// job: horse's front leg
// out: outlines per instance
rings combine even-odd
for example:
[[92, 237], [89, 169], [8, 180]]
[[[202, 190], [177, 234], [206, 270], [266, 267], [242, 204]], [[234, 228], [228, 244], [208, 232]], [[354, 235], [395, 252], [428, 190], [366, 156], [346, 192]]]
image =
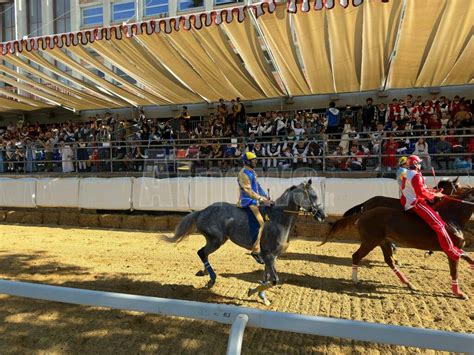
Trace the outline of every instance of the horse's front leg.
[[[271, 303], [266, 296], [266, 292], [264, 291], [260, 291], [259, 293], [258, 291], [258, 296], [266, 306], [269, 306]], [[268, 283], [270, 278], [270, 274], [266, 265], [265, 268], [263, 275], [262, 284], [266, 284]]]
[[262, 255], [265, 262], [265, 268], [263, 280], [260, 285], [254, 288], [250, 288], [248, 292], [248, 296], [258, 293], [259, 297], [264, 303], [266, 305], [270, 305], [270, 301], [267, 298], [265, 292], [267, 290], [278, 283], [278, 277], [276, 273], [275, 266], [274, 266], [276, 258], [272, 255]]
[[456, 297], [467, 300], [468, 296], [464, 293], [461, 290], [458, 281], [458, 269], [459, 261], [455, 261], [450, 258], [448, 258], [450, 270], [451, 280], [452, 280], [451, 287], [453, 293]]
[[[276, 256], [272, 255], [268, 255], [267, 257], [268, 261], [269, 272], [272, 285], [272, 286], [276, 286], [279, 282], [279, 278], [275, 268]], [[267, 265], [267, 260], [265, 260], [265, 261]]]

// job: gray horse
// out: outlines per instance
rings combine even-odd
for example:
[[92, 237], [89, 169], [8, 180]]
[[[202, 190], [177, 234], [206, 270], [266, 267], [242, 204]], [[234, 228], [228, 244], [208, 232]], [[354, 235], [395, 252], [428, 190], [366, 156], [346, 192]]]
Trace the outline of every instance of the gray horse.
[[[289, 188], [276, 200], [272, 206], [266, 208], [267, 216], [261, 240], [261, 256], [265, 265], [264, 279], [260, 285], [254, 289], [249, 290], [249, 296], [258, 292], [261, 299], [267, 304], [269, 303], [265, 296], [265, 290], [277, 284], [279, 280], [275, 267], [275, 260], [288, 246], [290, 232], [295, 223], [300, 208], [313, 215], [316, 220], [323, 222], [326, 216], [323, 207], [318, 202], [317, 194], [311, 185], [311, 180]], [[200, 270], [196, 275], [201, 276], [209, 274], [210, 279], [207, 285], [208, 289], [215, 284], [217, 276], [208, 260], [208, 256], [217, 250], [229, 239], [238, 245], [246, 249], [251, 250], [253, 242], [249, 225], [247, 212], [234, 204], [222, 203], [215, 203], [200, 211], [193, 212], [184, 217], [176, 228], [174, 237], [164, 239], [170, 242], [180, 242], [191, 233], [198, 231], [206, 237], [206, 245], [197, 252], [204, 265], [204, 271]]]

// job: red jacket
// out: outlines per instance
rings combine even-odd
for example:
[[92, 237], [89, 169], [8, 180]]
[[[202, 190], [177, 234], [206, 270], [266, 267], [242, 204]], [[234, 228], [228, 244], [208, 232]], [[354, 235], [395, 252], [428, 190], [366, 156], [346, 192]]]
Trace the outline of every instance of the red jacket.
[[431, 189], [427, 188], [425, 184], [424, 179], [421, 174], [422, 173], [417, 173], [412, 179], [412, 185], [419, 201], [423, 201], [426, 199], [430, 201], [433, 201], [435, 196], [434, 195], [431, 191]]
[[442, 126], [441, 122], [439, 121], [430, 121], [427, 128], [430, 129], [440, 129]]
[[400, 200], [401, 203], [404, 207], [407, 210], [413, 207], [417, 203], [425, 203], [425, 200], [433, 201], [435, 196], [430, 190], [426, 187], [424, 179], [421, 173], [413, 170], [409, 170], [406, 174], [402, 179], [402, 183], [401, 190], [402, 194]]
[[401, 108], [399, 104], [390, 104], [389, 107], [389, 120], [392, 121], [399, 120], [401, 116]]

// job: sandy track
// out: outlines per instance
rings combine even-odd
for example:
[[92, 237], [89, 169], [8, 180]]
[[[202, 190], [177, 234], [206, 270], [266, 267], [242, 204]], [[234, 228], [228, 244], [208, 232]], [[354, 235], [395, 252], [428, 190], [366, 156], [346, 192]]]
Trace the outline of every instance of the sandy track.
[[[19, 226], [0, 226], [0, 277], [74, 287], [199, 301], [225, 303], [281, 311], [465, 332], [474, 332], [474, 309], [472, 300], [463, 301], [452, 298], [449, 289], [450, 278], [446, 259], [440, 252], [429, 259], [423, 259], [423, 252], [409, 249], [399, 249], [398, 256], [404, 263], [403, 271], [421, 290], [413, 294], [401, 285], [383, 261], [381, 250], [376, 249], [363, 263], [359, 273], [362, 284], [355, 286], [350, 281], [351, 254], [357, 249], [356, 243], [331, 243], [319, 248], [315, 241], [293, 240], [285, 256], [278, 260], [277, 267], [283, 284], [267, 293], [272, 305], [267, 307], [246, 295], [247, 290], [261, 277], [261, 269], [246, 252], [229, 242], [209, 258], [219, 276], [213, 290], [202, 289], [207, 279], [193, 275], [202, 266], [195, 252], [203, 245], [203, 237], [193, 236], [176, 246], [163, 242], [153, 233]], [[179, 354], [184, 353], [221, 354], [225, 352], [229, 327], [213, 323], [38, 301], [0, 295], [0, 353], [162, 353]], [[337, 339], [248, 328], [245, 334], [243, 353], [312, 353], [316, 352], [345, 353], [382, 353], [420, 350]], [[464, 291], [474, 298], [473, 278], [465, 264], [461, 266], [460, 281]]]

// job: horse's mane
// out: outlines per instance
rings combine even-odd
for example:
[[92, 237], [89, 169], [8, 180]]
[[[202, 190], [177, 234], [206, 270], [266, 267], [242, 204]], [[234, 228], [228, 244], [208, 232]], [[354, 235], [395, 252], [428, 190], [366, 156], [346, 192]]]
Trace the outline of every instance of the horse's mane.
[[288, 196], [290, 192], [298, 188], [294, 185], [287, 189], [286, 189], [284, 193], [279, 197], [275, 200], [275, 205], [277, 206], [281, 206], [284, 201], [288, 200]]

